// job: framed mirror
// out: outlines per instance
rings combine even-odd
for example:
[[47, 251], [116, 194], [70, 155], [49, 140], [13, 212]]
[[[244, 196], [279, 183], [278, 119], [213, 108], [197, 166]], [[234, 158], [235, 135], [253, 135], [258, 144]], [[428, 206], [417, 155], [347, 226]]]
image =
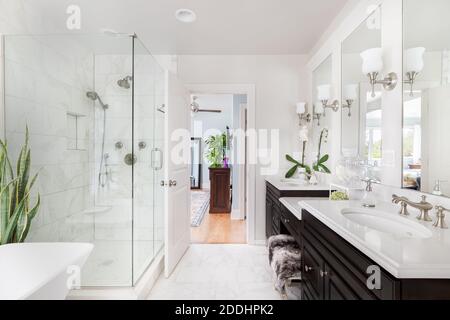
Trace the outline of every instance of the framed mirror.
[[[329, 154], [328, 136], [329, 132], [328, 130], [331, 120], [330, 113], [333, 112], [330, 108], [326, 108], [325, 106], [331, 104], [334, 100], [332, 84], [332, 57], [331, 55], [313, 71], [313, 89], [312, 96], [313, 100], [312, 113], [312, 143], [309, 144], [310, 148], [310, 153], [313, 165], [316, 171], [327, 173], [330, 173], [327, 161], [322, 162], [325, 156]], [[317, 165], [319, 163], [322, 165]]]
[[404, 0], [403, 18], [404, 24], [403, 58], [404, 62], [403, 71], [403, 167], [402, 184], [404, 188], [411, 189], [440, 196], [450, 197], [450, 67], [450, 23], [447, 16], [450, 11], [450, 0], [433, 0], [433, 6], [428, 5], [428, 1], [416, 0]]
[[381, 47], [381, 8], [378, 7], [350, 36], [343, 41], [342, 46], [342, 92], [341, 111], [342, 115], [341, 124], [341, 153], [344, 158], [353, 158], [361, 160], [369, 167], [373, 169], [373, 176], [377, 179], [382, 156], [382, 109], [381, 88], [377, 88], [373, 95], [367, 74], [364, 72], [362, 54]]

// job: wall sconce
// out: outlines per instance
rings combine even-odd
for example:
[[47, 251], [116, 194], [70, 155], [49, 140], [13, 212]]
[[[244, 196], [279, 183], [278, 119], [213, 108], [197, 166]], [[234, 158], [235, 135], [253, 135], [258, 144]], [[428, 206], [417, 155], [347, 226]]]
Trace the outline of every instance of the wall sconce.
[[358, 94], [357, 95], [358, 89], [358, 85], [356, 84], [349, 84], [351, 85], [346, 85], [344, 89], [344, 99], [347, 103], [342, 105], [342, 109], [347, 108], [348, 108], [348, 117], [351, 117], [351, 108], [354, 102], [357, 100]]
[[396, 86], [398, 81], [398, 77], [396, 73], [392, 72], [387, 75], [383, 80], [378, 80], [378, 76], [383, 69], [384, 65], [383, 66], [382, 48], [373, 48], [365, 51], [361, 53], [361, 57], [363, 60], [363, 65], [362, 69], [364, 74], [366, 74], [369, 78], [370, 84], [372, 88], [372, 97], [375, 97], [375, 84], [382, 84], [385, 90], [389, 91], [394, 90]]
[[312, 114], [308, 113], [307, 107], [307, 103], [303, 102], [299, 102], [296, 106], [297, 107], [296, 111], [299, 118], [299, 125], [302, 126], [302, 122], [306, 121], [307, 123], [311, 122], [311, 115]]
[[329, 102], [331, 98], [331, 85], [319, 85], [321, 86], [317, 86], [317, 93], [318, 99], [321, 103], [323, 108], [323, 116], [326, 116], [326, 112], [325, 114], [326, 109], [330, 108], [331, 109], [335, 112], [337, 112], [339, 108], [339, 102], [338, 100], [334, 100], [330, 105]]
[[321, 117], [325, 115], [325, 110], [322, 101], [318, 101], [313, 107], [313, 120], [317, 120], [317, 125], [320, 126], [320, 121]]
[[406, 75], [407, 79], [403, 82], [410, 85], [410, 96], [413, 97], [414, 95], [413, 90], [414, 84], [419, 73], [423, 70], [424, 66], [424, 60], [423, 56], [427, 48], [421, 47], [416, 48], [411, 48], [406, 51], [406, 58], [405, 56], [406, 64]]

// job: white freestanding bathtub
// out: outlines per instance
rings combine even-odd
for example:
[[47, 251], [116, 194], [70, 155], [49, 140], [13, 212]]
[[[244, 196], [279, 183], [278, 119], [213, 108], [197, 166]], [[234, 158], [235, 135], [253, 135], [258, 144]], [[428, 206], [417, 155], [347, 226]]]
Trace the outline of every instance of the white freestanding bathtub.
[[23, 243], [21, 244], [11, 244], [0, 246], [0, 300], [20, 300], [24, 299], [37, 300], [60, 300], [65, 299], [69, 291], [73, 285], [79, 283], [80, 271], [87, 259], [93, 249], [93, 245], [88, 243]]

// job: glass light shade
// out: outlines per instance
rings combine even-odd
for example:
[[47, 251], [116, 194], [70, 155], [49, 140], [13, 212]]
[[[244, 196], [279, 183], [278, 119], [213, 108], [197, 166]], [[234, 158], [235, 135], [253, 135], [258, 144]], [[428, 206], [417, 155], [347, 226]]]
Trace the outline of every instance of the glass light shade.
[[304, 102], [299, 102], [299, 104], [298, 102], [296, 106], [297, 108], [297, 114], [304, 114], [306, 111], [306, 103]]
[[315, 106], [315, 112], [316, 114], [320, 114], [324, 113], [324, 109], [323, 105], [321, 101], [318, 101]]
[[357, 96], [358, 86], [357, 84], [349, 84], [351, 85], [346, 85], [344, 88], [344, 99], [347, 100], [357, 100]]
[[406, 50], [406, 58], [405, 56], [406, 64], [406, 72], [420, 72], [423, 70], [424, 66], [424, 59], [423, 57], [426, 50], [426, 48], [422, 47], [418, 47], [416, 48], [411, 48]]
[[317, 87], [317, 94], [318, 100], [322, 101], [326, 100], [326, 101], [330, 100], [331, 96], [331, 85], [321, 85]]
[[365, 51], [360, 54], [363, 61], [362, 71], [365, 75], [370, 74], [375, 72], [380, 73], [383, 69], [383, 63], [382, 48], [372, 48]]

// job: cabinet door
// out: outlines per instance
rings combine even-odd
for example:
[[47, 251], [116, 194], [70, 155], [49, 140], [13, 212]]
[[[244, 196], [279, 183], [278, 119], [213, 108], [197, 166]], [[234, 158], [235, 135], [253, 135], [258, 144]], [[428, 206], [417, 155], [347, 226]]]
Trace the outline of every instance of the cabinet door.
[[329, 265], [325, 264], [324, 272], [320, 273], [324, 280], [324, 300], [359, 300], [358, 296], [339, 274], [332, 269]]
[[272, 235], [277, 235], [281, 233], [280, 227], [281, 223], [281, 213], [279, 205], [273, 202], [272, 205]]
[[271, 200], [267, 194], [266, 199], [266, 237], [268, 238], [273, 235], [272, 226], [272, 219], [273, 221], [272, 214], [272, 208], [273, 204]]
[[311, 300], [323, 300], [324, 294], [324, 286], [323, 279], [320, 272], [324, 269], [325, 264], [322, 258], [313, 248], [307, 241], [303, 241], [303, 249], [302, 270], [302, 274], [303, 286], [305, 287], [302, 292]]

